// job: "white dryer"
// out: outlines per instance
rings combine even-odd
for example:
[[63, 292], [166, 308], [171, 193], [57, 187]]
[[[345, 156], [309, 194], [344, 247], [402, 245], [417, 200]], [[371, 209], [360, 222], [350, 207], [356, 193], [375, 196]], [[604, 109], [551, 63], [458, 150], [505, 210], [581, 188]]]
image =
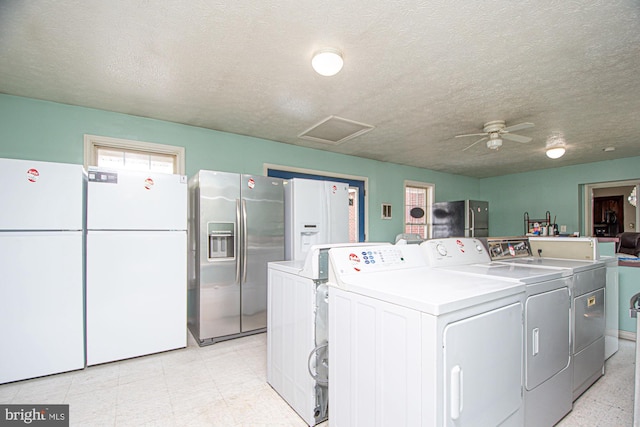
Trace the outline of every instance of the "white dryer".
[[522, 371], [524, 284], [487, 277], [473, 277], [464, 274], [429, 268], [419, 245], [397, 245], [393, 246], [338, 248], [330, 249], [329, 288], [329, 337], [331, 360], [329, 367], [331, 413], [330, 422], [332, 426], [386, 426], [395, 425], [446, 426], [523, 426]]
[[524, 425], [533, 427], [554, 425], [572, 409], [572, 382], [573, 370], [571, 352], [571, 272], [567, 270], [549, 269], [492, 262], [484, 245], [478, 239], [462, 238], [428, 240], [421, 244], [429, 264], [437, 269], [512, 281], [526, 285], [524, 359]]
[[[605, 291], [607, 272], [605, 262], [600, 260], [586, 260], [564, 259], [545, 257], [547, 252], [557, 255], [557, 251], [549, 251], [543, 249], [555, 245], [571, 244], [560, 238], [555, 238], [551, 243], [547, 240], [541, 240], [535, 239], [530, 242], [525, 238], [520, 239], [509, 239], [492, 242], [489, 238], [488, 245], [495, 248], [489, 252], [495, 254], [491, 258], [500, 262], [533, 267], [567, 270], [571, 275], [572, 313], [571, 331], [572, 341], [573, 372], [573, 400], [575, 400], [604, 374], [606, 317], [605, 312]], [[502, 256], [495, 255], [499, 252], [495, 247], [499, 245], [503, 247], [516, 244], [523, 248], [519, 253], [529, 252], [526, 256], [520, 255], [512, 256], [512, 251], [506, 250]]]

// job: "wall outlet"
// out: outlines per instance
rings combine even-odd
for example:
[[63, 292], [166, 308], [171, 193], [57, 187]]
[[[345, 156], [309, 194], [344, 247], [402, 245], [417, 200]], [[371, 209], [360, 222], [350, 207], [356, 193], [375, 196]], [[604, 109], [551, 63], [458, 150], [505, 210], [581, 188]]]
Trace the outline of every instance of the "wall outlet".
[[567, 226], [565, 225], [561, 225], [560, 228], [560, 232], [562, 233], [566, 233], [567, 229]]

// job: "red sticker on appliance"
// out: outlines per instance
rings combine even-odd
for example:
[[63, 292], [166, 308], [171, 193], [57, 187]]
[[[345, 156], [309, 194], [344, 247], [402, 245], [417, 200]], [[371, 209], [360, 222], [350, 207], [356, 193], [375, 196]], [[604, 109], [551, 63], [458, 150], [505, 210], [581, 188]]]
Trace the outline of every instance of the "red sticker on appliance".
[[33, 168], [32, 168], [27, 171], [27, 178], [29, 182], [35, 182], [38, 180], [39, 174], [38, 170]]
[[461, 240], [457, 239], [456, 242], [460, 251], [460, 252], [464, 253], [464, 244]]
[[354, 253], [352, 253], [349, 255], [349, 259], [351, 263], [351, 264], [355, 271], [359, 272], [361, 271], [359, 267], [360, 259], [358, 255]]
[[145, 189], [150, 190], [154, 186], [154, 182], [152, 178], [147, 178], [144, 183], [144, 185]]
[[252, 178], [249, 179], [247, 184], [250, 189], [253, 189], [255, 186], [255, 180]]

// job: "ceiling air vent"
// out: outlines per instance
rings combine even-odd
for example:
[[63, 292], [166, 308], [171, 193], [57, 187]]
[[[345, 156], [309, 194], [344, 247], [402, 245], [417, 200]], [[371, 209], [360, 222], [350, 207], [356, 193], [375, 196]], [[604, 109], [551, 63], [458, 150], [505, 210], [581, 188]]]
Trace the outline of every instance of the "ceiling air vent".
[[335, 116], [330, 116], [301, 133], [298, 137], [304, 139], [324, 143], [336, 145], [348, 140], [356, 137], [372, 130], [374, 126], [369, 125], [346, 119]]

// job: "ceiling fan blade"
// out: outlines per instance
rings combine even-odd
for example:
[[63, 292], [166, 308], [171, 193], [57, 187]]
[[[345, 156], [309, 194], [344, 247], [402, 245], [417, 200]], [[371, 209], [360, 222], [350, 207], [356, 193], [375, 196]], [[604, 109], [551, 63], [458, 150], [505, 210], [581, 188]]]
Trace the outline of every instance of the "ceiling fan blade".
[[487, 135], [487, 133], [485, 132], [481, 133], [465, 134], [460, 135], [456, 135], [455, 138], [465, 137], [472, 136], [476, 136]]
[[510, 133], [506, 133], [501, 135], [501, 138], [508, 140], [517, 142], [522, 143], [526, 143], [530, 142], [533, 138]]
[[522, 123], [507, 127], [506, 127], [502, 130], [505, 132], [511, 132], [526, 129], [533, 127], [534, 127], [534, 123], [524, 122], [526, 123]]
[[486, 136], [476, 141], [462, 150], [462, 151], [466, 151], [468, 149], [472, 147], [480, 142], [481, 142], [488, 139]]

